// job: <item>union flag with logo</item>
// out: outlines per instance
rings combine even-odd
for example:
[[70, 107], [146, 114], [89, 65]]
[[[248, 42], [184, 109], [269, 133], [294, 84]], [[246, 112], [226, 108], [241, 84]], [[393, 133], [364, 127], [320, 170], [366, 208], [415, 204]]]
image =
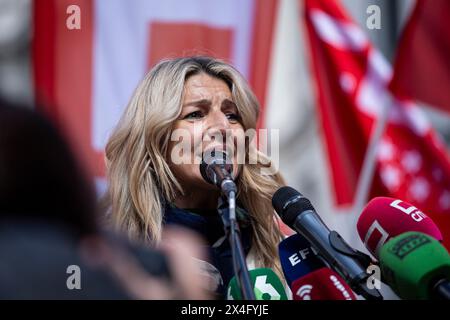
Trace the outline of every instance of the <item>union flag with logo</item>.
[[340, 6], [338, 1], [316, 0], [305, 0], [305, 16], [313, 71], [316, 82], [316, 91], [318, 111], [331, 174], [335, 200], [338, 205], [352, 205], [367, 147], [377, 121], [380, 121], [382, 115], [386, 114], [386, 125], [376, 150], [376, 167], [370, 197], [385, 195], [403, 200], [414, 205], [432, 218], [443, 234], [445, 247], [450, 248], [450, 160], [445, 145], [432, 127], [422, 111], [412, 100], [394, 95], [388, 88], [393, 75], [391, 66], [381, 54], [372, 46], [363, 30], [350, 18]]

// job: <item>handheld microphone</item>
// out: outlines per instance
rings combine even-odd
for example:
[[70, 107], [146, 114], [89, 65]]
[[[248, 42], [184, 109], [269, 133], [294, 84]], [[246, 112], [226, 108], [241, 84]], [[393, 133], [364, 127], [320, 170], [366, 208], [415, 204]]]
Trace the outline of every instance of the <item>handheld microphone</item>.
[[[283, 285], [281, 281], [274, 271], [268, 268], [257, 268], [249, 271], [251, 282], [255, 296], [256, 300], [287, 300], [287, 296]], [[236, 277], [233, 277], [230, 281], [227, 292], [227, 300], [242, 300], [242, 296], [237, 283]]]
[[228, 198], [231, 192], [236, 193], [236, 186], [232, 175], [233, 171], [233, 165], [231, 160], [226, 152], [218, 150], [213, 149], [213, 150], [203, 152], [202, 160], [200, 164], [200, 172], [203, 178], [208, 182], [220, 188]]
[[356, 296], [346, 282], [336, 273], [327, 267], [324, 267], [307, 274], [293, 282], [292, 287], [291, 285], [294, 300], [357, 300]]
[[444, 240], [438, 228], [432, 220], [417, 208], [406, 202], [397, 199], [386, 197], [376, 197], [369, 202], [363, 210], [358, 220], [357, 225], [358, 234], [368, 250], [377, 258], [382, 247], [388, 240], [403, 233], [411, 231], [421, 232], [433, 237], [440, 241]]
[[406, 232], [389, 240], [380, 250], [380, 262], [382, 273], [386, 282], [402, 299], [443, 299], [450, 300], [450, 256], [446, 249], [434, 238], [423, 233], [417, 232]]
[[382, 299], [381, 294], [375, 289], [368, 288], [367, 283], [368, 274], [363, 264], [367, 267], [371, 262], [369, 257], [349, 246], [336, 231], [330, 231], [317, 214], [314, 209], [309, 200], [294, 189], [290, 187], [283, 187], [276, 191], [272, 199], [272, 203], [276, 211], [280, 216], [284, 223], [291, 227], [304, 237], [315, 247], [319, 254], [330, 266], [341, 274], [355, 292], [362, 295], [367, 299]]
[[280, 242], [278, 248], [279, 256], [283, 272], [286, 280], [290, 288], [292, 288], [292, 283], [296, 280], [314, 271], [326, 266], [324, 262], [318, 257], [316, 249], [302, 236], [298, 234], [294, 234]]

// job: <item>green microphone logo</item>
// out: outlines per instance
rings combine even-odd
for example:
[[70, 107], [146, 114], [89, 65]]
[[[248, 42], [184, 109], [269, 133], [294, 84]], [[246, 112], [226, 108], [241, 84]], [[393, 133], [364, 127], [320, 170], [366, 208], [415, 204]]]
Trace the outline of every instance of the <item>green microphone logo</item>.
[[271, 283], [267, 282], [267, 275], [260, 275], [262, 276], [257, 276], [255, 281], [254, 288], [255, 296], [257, 300], [280, 300], [281, 296], [275, 288]]
[[423, 234], [415, 233], [407, 236], [395, 243], [389, 250], [389, 251], [400, 259], [403, 259], [410, 254], [422, 246], [431, 242], [429, 238]]
[[[287, 300], [287, 296], [283, 285], [275, 273], [271, 269], [267, 268], [260, 268], [258, 269], [250, 270], [249, 272], [250, 278], [253, 288], [255, 295], [256, 300]], [[228, 292], [227, 296], [228, 300], [242, 300], [241, 292], [240, 291], [235, 277], [233, 277], [229, 285]]]

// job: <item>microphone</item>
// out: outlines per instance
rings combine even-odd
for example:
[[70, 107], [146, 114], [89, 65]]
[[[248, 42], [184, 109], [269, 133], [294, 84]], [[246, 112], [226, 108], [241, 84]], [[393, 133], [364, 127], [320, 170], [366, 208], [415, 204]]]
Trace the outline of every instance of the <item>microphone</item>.
[[330, 266], [341, 274], [355, 292], [362, 295], [367, 299], [382, 299], [381, 294], [375, 289], [369, 289], [367, 285], [367, 279], [370, 275], [366, 273], [364, 265], [368, 266], [371, 263], [370, 258], [362, 253], [350, 247], [336, 231], [330, 231], [320, 218], [308, 199], [291, 187], [282, 187], [273, 194], [272, 202], [273, 206], [283, 221], [285, 223], [307, 239], [315, 248], [318, 253]]
[[292, 283], [296, 280], [314, 271], [326, 266], [324, 262], [318, 257], [316, 249], [302, 236], [298, 234], [294, 234], [280, 242], [278, 246], [278, 252], [283, 272], [286, 280], [290, 288], [292, 288]]
[[368, 250], [372, 253], [374, 257], [378, 258], [379, 251], [386, 242], [393, 237], [397, 236], [406, 232], [413, 231], [421, 232], [433, 237], [441, 242], [443, 239], [442, 235], [435, 223], [427, 216], [417, 208], [406, 202], [397, 199], [386, 197], [376, 197], [371, 200], [362, 211], [357, 223], [357, 228], [360, 238]]
[[450, 256], [446, 249], [434, 238], [423, 233], [417, 232], [406, 232], [391, 239], [380, 249], [380, 262], [382, 273], [386, 281], [399, 296], [404, 299], [441, 299], [450, 300]]
[[223, 222], [226, 234], [230, 242], [233, 262], [234, 275], [238, 276], [239, 285], [238, 289], [241, 290], [246, 300], [254, 300], [255, 298], [252, 289], [245, 259], [244, 251], [239, 236], [239, 227], [236, 216], [236, 197], [237, 189], [232, 177], [233, 169], [232, 162], [227, 153], [220, 150], [212, 149], [203, 153], [200, 165], [200, 171], [203, 178], [208, 182], [220, 188], [226, 199], [219, 197], [218, 210]]
[[212, 149], [214, 150], [206, 151], [203, 153], [202, 160], [200, 164], [200, 172], [203, 178], [208, 182], [219, 187], [228, 198], [231, 192], [236, 193], [236, 186], [232, 175], [233, 171], [233, 165], [231, 160], [226, 152], [219, 150]]
[[[257, 268], [249, 271], [249, 275], [251, 280], [252, 287], [255, 295], [256, 300], [287, 300], [286, 292], [284, 286], [279, 278], [274, 271], [268, 268]], [[241, 293], [239, 289], [236, 277], [234, 276], [230, 281], [227, 292], [227, 300], [242, 300]]]
[[279, 253], [281, 265], [287, 282], [292, 291], [294, 300], [356, 300], [356, 297], [348, 285], [343, 279], [330, 269], [326, 267], [326, 265], [317, 254], [319, 254], [304, 237], [298, 234], [294, 234], [280, 242], [279, 247]]
[[336, 273], [327, 267], [324, 267], [307, 274], [293, 282], [292, 286], [293, 300], [357, 300], [356, 296], [346, 282]]

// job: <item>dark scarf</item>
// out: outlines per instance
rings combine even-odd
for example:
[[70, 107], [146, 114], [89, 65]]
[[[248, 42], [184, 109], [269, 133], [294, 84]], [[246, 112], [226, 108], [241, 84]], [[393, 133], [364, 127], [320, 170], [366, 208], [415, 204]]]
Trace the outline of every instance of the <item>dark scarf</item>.
[[[228, 239], [225, 235], [224, 226], [221, 218], [216, 210], [196, 209], [181, 209], [176, 207], [172, 204], [168, 204], [165, 209], [164, 224], [171, 225], [179, 225], [185, 227], [194, 231], [201, 235], [208, 243], [207, 251], [209, 255], [209, 262], [220, 272], [223, 282], [217, 289], [218, 299], [226, 299], [226, 292], [229, 282], [234, 275], [231, 250]], [[252, 231], [249, 214], [242, 207], [236, 207], [236, 215], [240, 226], [241, 242], [246, 256], [249, 252], [251, 245]]]

